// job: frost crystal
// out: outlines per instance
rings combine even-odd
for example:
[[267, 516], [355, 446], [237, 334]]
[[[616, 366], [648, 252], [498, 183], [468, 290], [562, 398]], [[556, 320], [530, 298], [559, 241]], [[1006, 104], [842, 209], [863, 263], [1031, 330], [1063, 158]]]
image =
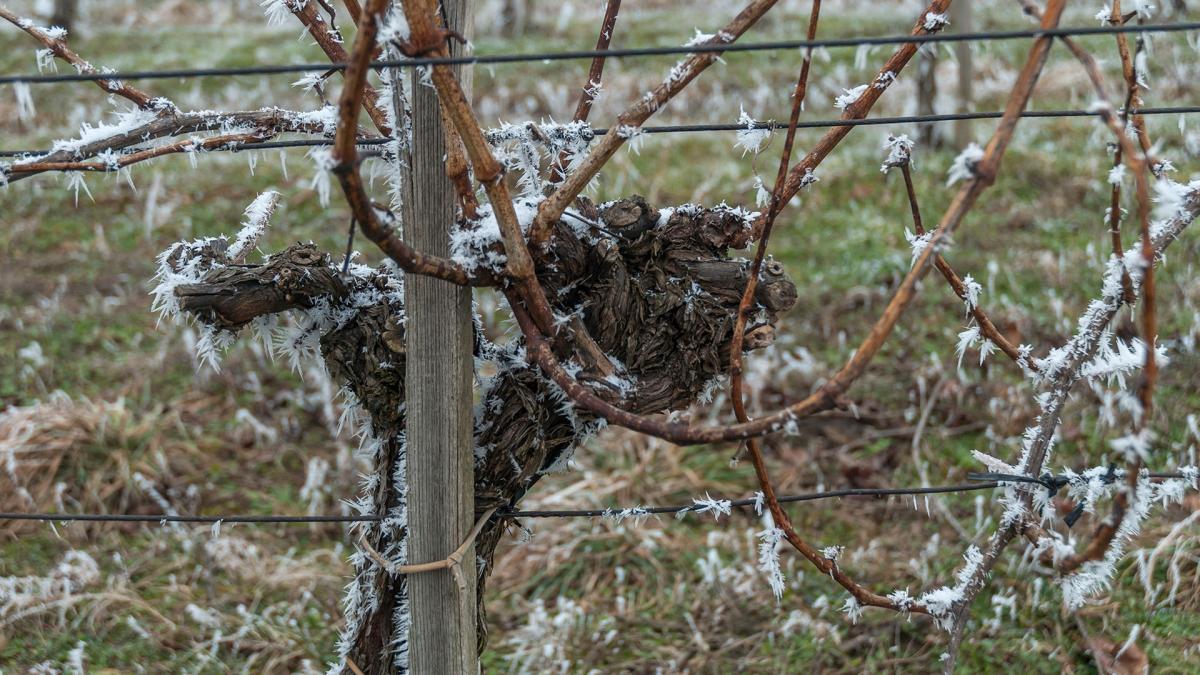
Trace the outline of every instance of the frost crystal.
[[785, 587], [784, 578], [780, 565], [779, 552], [779, 546], [784, 534], [783, 530], [775, 527], [771, 527], [756, 534], [760, 540], [758, 555], [758, 567], [767, 577], [769, 586], [777, 599], [781, 598]]
[[1125, 165], [1121, 164], [1112, 167], [1109, 172], [1107, 180], [1109, 184], [1116, 186], [1120, 186], [1126, 173], [1126, 169]]
[[404, 14], [397, 5], [387, 16], [380, 27], [378, 38], [380, 42], [404, 43], [408, 41], [410, 37], [410, 27]]
[[636, 154], [640, 154], [640, 150], [644, 137], [645, 131], [639, 126], [622, 125], [617, 128], [617, 134], [628, 142], [630, 150]]
[[330, 190], [331, 186], [329, 174], [336, 164], [330, 148], [314, 147], [307, 154], [313, 162], [316, 171], [309, 183], [309, 187], [317, 192], [319, 204], [323, 207], [328, 207], [330, 198]]
[[842, 94], [835, 98], [834, 105], [836, 108], [844, 110], [851, 105], [868, 89], [868, 85], [863, 84], [850, 89], [844, 89]]
[[1113, 450], [1124, 455], [1128, 461], [1139, 460], [1144, 463], [1148, 461], [1151, 447], [1152, 437], [1149, 429], [1142, 429], [1136, 432], [1110, 442]]
[[972, 311], [977, 308], [979, 297], [982, 291], [982, 286], [970, 275], [966, 275], [962, 280], [964, 288], [964, 296], [963, 300], [968, 312]]
[[95, 200], [86, 184], [83, 172], [71, 172], [67, 174], [67, 189], [74, 191], [74, 200], [75, 206], [78, 206], [79, 198], [79, 192], [81, 188], [93, 202]]
[[971, 326], [958, 334], [959, 339], [957, 344], [956, 351], [958, 355], [958, 368], [962, 369], [962, 362], [967, 349], [973, 346], [980, 338], [980, 329], [976, 326]]
[[842, 610], [854, 625], [855, 625], [863, 613], [864, 607], [859, 603], [857, 599], [850, 595], [845, 601], [842, 607]]
[[972, 141], [955, 159], [947, 173], [947, 187], [961, 180], [970, 180], [976, 177], [976, 167], [979, 161], [983, 159], [984, 154], [982, 148]]
[[19, 81], [13, 83], [17, 109], [16, 114], [18, 120], [25, 122], [32, 120], [36, 114], [36, 109], [33, 102], [28, 83]]
[[748, 153], [757, 154], [771, 135], [771, 130], [767, 128], [760, 128], [757, 122], [745, 112], [744, 108], [741, 108], [738, 123], [744, 125], [745, 129], [739, 129], [736, 133], [735, 148], [743, 148], [743, 157]]
[[930, 244], [933, 234], [932, 232], [927, 232], [921, 235], [917, 235], [911, 231], [906, 229], [905, 236], [912, 249], [912, 256], [910, 266], [914, 266]]
[[983, 554], [976, 546], [971, 545], [964, 555], [965, 563], [956, 576], [957, 584], [953, 587], [944, 586], [927, 592], [918, 598], [917, 602], [925, 607], [941, 628], [948, 630], [952, 629], [954, 618], [952, 612], [956, 603], [963, 599], [967, 587], [971, 583], [984, 559]]
[[[712, 499], [707, 492], [703, 498], [693, 499], [694, 506], [688, 510], [700, 514], [707, 513], [711, 513], [715, 520], [719, 520], [721, 515], [730, 516], [732, 505], [730, 500]], [[686, 513], [685, 510], [680, 513]]]
[[881, 167], [881, 173], [887, 174], [891, 168], [909, 165], [915, 144], [907, 135], [896, 136], [889, 133], [883, 144], [883, 148], [889, 152]]
[[943, 13], [927, 13], [922, 26], [928, 31], [936, 31], [947, 25], [950, 23], [947, 15]]
[[226, 257], [231, 262], [241, 262], [256, 247], [269, 225], [269, 220], [275, 209], [279, 198], [279, 192], [271, 190], [259, 195], [245, 210], [243, 225], [235, 240], [226, 251]]
[[611, 509], [606, 509], [602, 517], [609, 519], [619, 524], [628, 518], [632, 518], [637, 523], [639, 523], [651, 514], [643, 507], [639, 506], [635, 506], [615, 511]]

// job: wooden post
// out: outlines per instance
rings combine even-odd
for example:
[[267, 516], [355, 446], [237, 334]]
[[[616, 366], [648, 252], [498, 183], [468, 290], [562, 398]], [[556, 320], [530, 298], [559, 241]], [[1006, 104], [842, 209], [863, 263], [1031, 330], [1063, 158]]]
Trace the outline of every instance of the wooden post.
[[[917, 114], [921, 116], [928, 116], [936, 113], [935, 105], [938, 89], [936, 75], [939, 45], [935, 43], [930, 43], [921, 48], [918, 54], [917, 91]], [[928, 122], [917, 125], [917, 139], [920, 146], [932, 148], [938, 146], [941, 136], [938, 132], [937, 123]]]
[[[973, 107], [973, 80], [974, 76], [973, 59], [970, 43], [965, 41], [955, 42], [954, 48], [958, 68], [957, 89], [957, 112], [970, 112]], [[950, 10], [951, 27], [960, 34], [973, 31], [972, 1], [952, 3]], [[954, 137], [956, 146], [961, 149], [973, 139], [971, 120], [959, 120], [954, 123]]]
[[76, 20], [78, 16], [79, 0], [54, 0], [53, 13], [50, 20], [51, 25], [64, 28], [73, 33], [77, 27]]
[[[466, 539], [474, 523], [474, 484], [471, 290], [427, 277], [407, 274], [405, 278], [407, 322], [407, 448], [409, 563], [424, 563], [445, 559]], [[478, 668], [476, 640], [476, 557], [472, 546], [464, 557], [463, 589], [449, 570], [410, 575], [411, 626], [409, 639], [411, 672], [476, 675]], [[455, 221], [455, 192], [446, 175], [446, 148], [443, 122], [434, 88], [414, 82], [411, 88], [413, 123], [412, 176], [404, 238], [418, 250], [448, 257], [450, 231]], [[469, 38], [474, 30], [470, 0], [441, 0], [449, 27]], [[466, 93], [471, 91], [469, 71], [460, 75]], [[459, 45], [451, 40], [453, 53], [458, 54]]]

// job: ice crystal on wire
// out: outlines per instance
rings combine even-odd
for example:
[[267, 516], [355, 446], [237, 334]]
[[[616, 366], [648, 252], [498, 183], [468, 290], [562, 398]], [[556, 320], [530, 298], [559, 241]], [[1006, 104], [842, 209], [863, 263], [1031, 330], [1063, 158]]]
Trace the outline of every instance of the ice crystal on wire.
[[744, 127], [736, 132], [735, 148], [743, 148], [743, 157], [748, 153], [757, 154], [771, 135], [771, 129], [763, 128], [751, 117], [745, 111], [743, 106], [740, 110], [738, 124]]
[[330, 198], [330, 190], [331, 186], [329, 174], [336, 165], [331, 149], [320, 147], [314, 147], [307, 154], [314, 163], [315, 172], [308, 186], [317, 192], [319, 204], [323, 207], [328, 207]]
[[946, 185], [949, 186], [961, 180], [970, 180], [975, 178], [977, 165], [984, 157], [983, 149], [977, 144], [972, 142], [955, 158], [948, 171]]
[[[730, 516], [732, 505], [730, 500], [713, 499], [707, 492], [703, 498], [693, 498], [693, 505], [689, 510], [698, 514], [711, 513], [716, 521], [723, 515]], [[686, 513], [686, 511], [681, 511], [681, 513]]]
[[25, 122], [32, 120], [36, 114], [36, 109], [30, 91], [29, 84], [26, 82], [13, 82], [13, 86], [16, 99], [16, 115], [18, 120]]
[[856, 101], [868, 89], [868, 85], [863, 84], [850, 89], [844, 89], [842, 94], [836, 97], [834, 101], [834, 106], [839, 109], [845, 109]]
[[629, 149], [635, 154], [640, 154], [640, 150], [643, 142], [645, 133], [643, 128], [639, 126], [623, 125], [617, 127], [616, 131], [619, 137], [628, 141]]
[[606, 509], [602, 516], [618, 524], [629, 518], [633, 519], [635, 523], [639, 523], [651, 514], [643, 506], [635, 506], [618, 510]]

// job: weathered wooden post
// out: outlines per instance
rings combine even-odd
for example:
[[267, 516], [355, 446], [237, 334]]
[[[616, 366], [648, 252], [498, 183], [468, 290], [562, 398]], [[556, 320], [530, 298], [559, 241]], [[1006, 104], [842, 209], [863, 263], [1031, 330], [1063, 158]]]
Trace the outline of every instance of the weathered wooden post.
[[[957, 112], [970, 112], [973, 106], [973, 59], [970, 42], [958, 41], [954, 47], [958, 70], [956, 93], [957, 101]], [[967, 33], [973, 31], [973, 2], [953, 2], [950, 9], [951, 27], [959, 33]], [[972, 120], [957, 120], [954, 127], [954, 138], [956, 147], [960, 148], [965, 147], [972, 139]]]
[[[472, 330], [470, 290], [428, 277], [405, 274], [407, 322], [407, 471], [409, 490], [409, 563], [423, 563], [445, 559], [467, 538], [474, 521], [474, 460], [472, 430]], [[410, 663], [412, 673], [477, 674], [475, 553], [473, 546], [464, 557], [465, 573], [457, 576], [446, 570], [409, 576], [411, 606]], [[418, 250], [448, 257], [450, 231], [455, 221], [455, 192], [446, 174], [446, 142], [435, 88], [414, 83], [411, 88], [413, 125], [411, 216], [405, 223], [405, 239]], [[469, 38], [474, 30], [470, 0], [441, 0], [449, 27]], [[469, 69], [459, 75], [466, 93], [471, 91]], [[461, 46], [451, 41], [451, 52], [457, 54]]]

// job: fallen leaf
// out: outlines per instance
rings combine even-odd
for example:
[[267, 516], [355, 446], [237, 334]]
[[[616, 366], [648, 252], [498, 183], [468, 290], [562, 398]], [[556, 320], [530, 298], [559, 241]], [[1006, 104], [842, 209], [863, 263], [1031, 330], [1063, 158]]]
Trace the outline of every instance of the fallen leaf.
[[1087, 640], [1088, 647], [1096, 660], [1100, 672], [1115, 675], [1143, 675], [1149, 672], [1149, 663], [1146, 654], [1135, 644], [1130, 644], [1122, 650], [1122, 645], [1101, 637], [1095, 637]]

